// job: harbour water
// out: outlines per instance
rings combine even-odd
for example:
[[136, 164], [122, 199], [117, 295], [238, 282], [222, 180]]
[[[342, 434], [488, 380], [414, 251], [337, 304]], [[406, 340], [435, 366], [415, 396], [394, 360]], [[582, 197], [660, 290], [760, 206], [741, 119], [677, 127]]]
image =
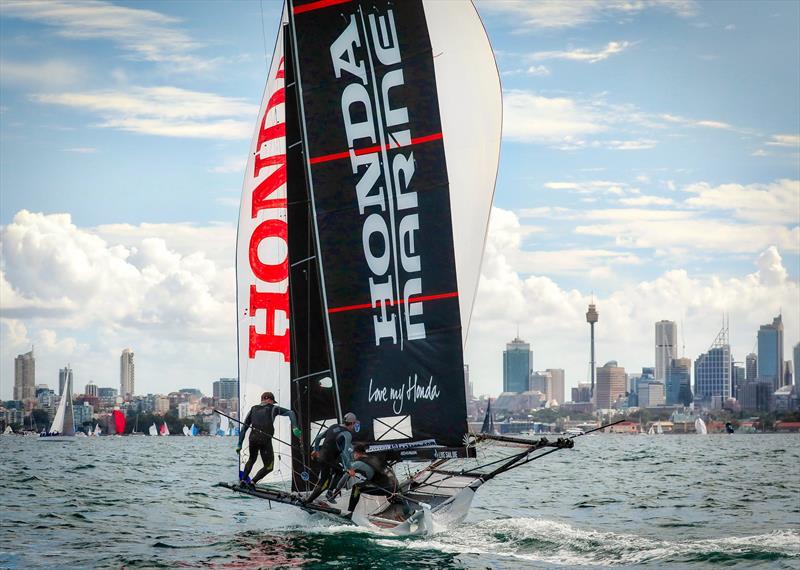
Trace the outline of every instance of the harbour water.
[[321, 568], [548, 568], [556, 566], [799, 568], [800, 560], [800, 435], [737, 435], [614, 436], [580, 437], [573, 450], [562, 450], [485, 485], [477, 495], [468, 519], [462, 524], [427, 537], [393, 538], [362, 532], [280, 505], [276, 505], [211, 486], [218, 481], [235, 479], [236, 461], [234, 438], [138, 437], [86, 438], [67, 443], [39, 442], [35, 437], [0, 437], [0, 568], [223, 568], [298, 567]]

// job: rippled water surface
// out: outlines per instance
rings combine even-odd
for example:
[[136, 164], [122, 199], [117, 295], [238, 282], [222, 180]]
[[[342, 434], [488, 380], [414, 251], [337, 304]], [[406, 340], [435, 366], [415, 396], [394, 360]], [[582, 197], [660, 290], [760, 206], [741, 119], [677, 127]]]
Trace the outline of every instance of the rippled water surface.
[[277, 566], [327, 568], [365, 567], [398, 569], [407, 567], [502, 568], [573, 566], [800, 568], [800, 435], [628, 436], [580, 437], [574, 449], [560, 451], [483, 486], [465, 523], [425, 538], [391, 538], [359, 531], [285, 506], [269, 504], [211, 485], [235, 477], [235, 441], [231, 438], [199, 438], [101, 437], [58, 443], [16, 436], [0, 437], [0, 568], [253, 568]]

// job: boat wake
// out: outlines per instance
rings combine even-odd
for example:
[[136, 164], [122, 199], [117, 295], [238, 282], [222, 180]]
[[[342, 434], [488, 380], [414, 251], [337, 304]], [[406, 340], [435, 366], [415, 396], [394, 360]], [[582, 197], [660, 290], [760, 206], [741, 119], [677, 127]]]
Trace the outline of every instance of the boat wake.
[[477, 555], [510, 560], [524, 560], [552, 565], [576, 566], [581, 565], [633, 565], [671, 563], [731, 564], [784, 561], [793, 564], [800, 560], [800, 530], [779, 530], [766, 534], [737, 537], [674, 541], [662, 540], [627, 534], [580, 529], [566, 524], [542, 519], [510, 518], [497, 520], [489, 520], [457, 527], [423, 540], [404, 540], [379, 539], [377, 543], [387, 547], [427, 550]]

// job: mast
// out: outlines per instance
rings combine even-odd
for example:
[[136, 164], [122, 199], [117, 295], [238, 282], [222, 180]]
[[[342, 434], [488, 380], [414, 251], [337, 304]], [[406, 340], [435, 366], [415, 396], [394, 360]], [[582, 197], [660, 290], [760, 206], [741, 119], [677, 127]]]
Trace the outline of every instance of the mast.
[[316, 249], [316, 264], [321, 285], [320, 289], [324, 319], [324, 325], [329, 357], [331, 375], [333, 382], [335, 404], [337, 420], [341, 422], [343, 417], [336, 364], [329, 316], [322, 253], [320, 246], [319, 231], [317, 220], [317, 212], [308, 146], [308, 136], [306, 122], [305, 108], [303, 102], [303, 91], [299, 65], [298, 48], [296, 36], [294, 0], [288, 0], [290, 41], [292, 54], [295, 89], [297, 94], [297, 106], [299, 111], [301, 132], [301, 142], [304, 161], [304, 170], [305, 180], [311, 202], [312, 220], [314, 232], [314, 241]]

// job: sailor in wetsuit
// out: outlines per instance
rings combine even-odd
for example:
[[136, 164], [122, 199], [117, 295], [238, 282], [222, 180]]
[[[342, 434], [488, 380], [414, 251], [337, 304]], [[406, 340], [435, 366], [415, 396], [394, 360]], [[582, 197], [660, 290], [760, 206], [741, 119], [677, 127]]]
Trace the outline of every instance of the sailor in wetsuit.
[[318, 479], [314, 488], [304, 502], [312, 502], [325, 490], [327, 490], [326, 496], [329, 500], [333, 497], [331, 485], [345, 469], [349, 469], [352, 459], [352, 434], [360, 427], [355, 413], [349, 412], [344, 415], [343, 424], [337, 424], [318, 434], [312, 444], [313, 450], [310, 455], [321, 464]]
[[402, 504], [404, 515], [409, 516], [412, 511], [407, 502], [400, 493], [400, 487], [395, 474], [391, 467], [383, 457], [376, 455], [367, 455], [365, 444], [355, 444], [353, 451], [353, 461], [348, 472], [343, 475], [336, 489], [336, 493], [349, 483], [352, 487], [348, 510], [351, 514], [354, 510], [362, 492], [390, 497], [390, 502]]
[[[298, 426], [296, 416], [293, 411], [275, 405], [275, 399], [272, 392], [264, 392], [261, 397], [261, 404], [253, 406], [247, 416], [240, 434], [236, 452], [240, 453], [246, 432], [250, 427], [249, 450], [249, 457], [240, 476], [240, 486], [254, 488], [256, 483], [272, 471], [274, 466], [274, 453], [272, 445], [272, 439], [274, 432], [274, 421], [277, 416], [288, 416], [292, 426], [292, 433], [297, 437], [301, 437], [301, 431]], [[260, 453], [263, 465], [251, 481], [249, 475]]]

